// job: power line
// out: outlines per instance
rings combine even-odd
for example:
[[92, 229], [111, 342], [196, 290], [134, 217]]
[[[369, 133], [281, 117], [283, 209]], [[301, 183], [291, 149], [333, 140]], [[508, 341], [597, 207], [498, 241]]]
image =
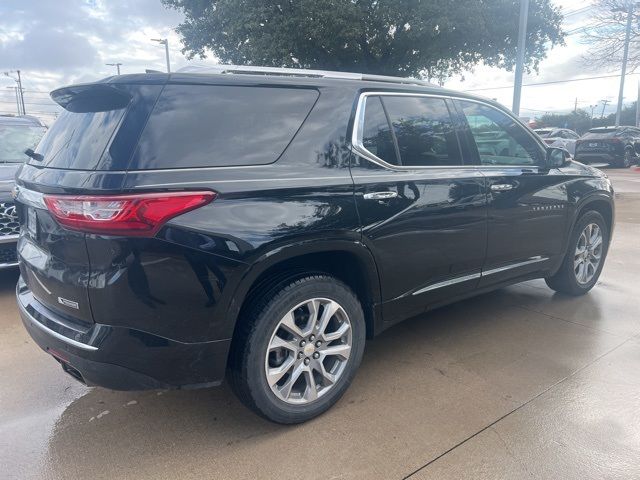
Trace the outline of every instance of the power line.
[[566, 12], [568, 13], [563, 14], [564, 18], [578, 14], [584, 13], [585, 12], [591, 9], [595, 8], [595, 5], [589, 5], [587, 6], [578, 8], [578, 9], [572, 11]]
[[583, 31], [598, 27], [602, 24], [599, 23], [591, 23], [593, 24], [584, 25], [565, 32], [567, 36], [572, 35], [581, 31]]
[[[543, 82], [523, 84], [523, 86], [540, 86], [558, 84], [574, 82], [600, 79], [613, 78], [619, 78], [621, 74], [613, 74], [611, 75], [605, 75], [562, 80]], [[504, 89], [508, 89], [513, 88], [513, 85], [504, 85], [506, 86], [477, 88], [464, 90], [462, 91], [469, 92], [482, 91]], [[639, 75], [640, 72], [633, 72], [626, 75]]]

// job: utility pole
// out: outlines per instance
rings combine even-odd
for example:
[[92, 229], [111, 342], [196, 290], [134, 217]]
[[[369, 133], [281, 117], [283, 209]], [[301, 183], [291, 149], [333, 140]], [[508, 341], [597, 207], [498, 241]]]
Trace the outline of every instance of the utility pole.
[[[14, 71], [7, 71], [3, 72], [5, 76], [11, 78], [16, 82], [17, 86], [17, 92], [19, 92], [19, 107], [21, 105], [22, 115], [26, 115], [26, 112], [24, 100], [24, 91], [22, 87], [21, 74], [20, 70], [16, 70]], [[9, 74], [16, 72], [18, 77], [16, 78]], [[19, 110], [20, 112], [20, 107]]]
[[601, 114], [600, 120], [604, 118], [604, 112], [607, 104], [611, 102], [608, 100], [601, 100], [602, 104], [603, 104]]
[[104, 65], [111, 66], [115, 66], [117, 70], [117, 75], [119, 75], [121, 74], [120, 70], [120, 66], [124, 64], [120, 63], [108, 63]]
[[628, 59], [628, 54], [633, 12], [634, 6], [634, 2], [630, 1], [628, 4], [627, 17], [625, 39], [623, 54], [622, 68], [616, 115], [615, 125], [617, 128], [620, 124], [623, 100], [624, 85]]
[[574, 112], [573, 110], [574, 115], [577, 114], [577, 110], [578, 98], [576, 97], [574, 105]]
[[520, 5], [518, 40], [516, 56], [515, 76], [514, 87], [512, 112], [518, 117], [520, 113], [520, 106], [525, 53], [527, 30], [527, 25], [529, 5], [529, 0], [521, 0]]
[[19, 69], [17, 71], [16, 69], [18, 79], [17, 82], [20, 95], [20, 100], [22, 108], [22, 114], [26, 116], [26, 112], [24, 100], [24, 91], [22, 87], [21, 77], [21, 73]]
[[167, 69], [167, 73], [171, 72], [170, 68], [169, 49], [168, 45], [168, 41], [167, 37], [162, 39], [151, 39], [151, 40], [160, 44], [164, 45], [165, 49], [166, 63]]

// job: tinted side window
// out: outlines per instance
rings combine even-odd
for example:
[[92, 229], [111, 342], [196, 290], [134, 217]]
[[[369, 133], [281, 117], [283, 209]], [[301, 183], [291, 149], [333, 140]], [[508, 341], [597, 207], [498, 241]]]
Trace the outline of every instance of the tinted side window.
[[365, 106], [365, 112], [363, 130], [363, 145], [367, 150], [386, 162], [397, 166], [398, 162], [394, 142], [389, 124], [381, 102], [380, 97], [368, 97]]
[[495, 108], [473, 102], [459, 101], [461, 105], [477, 147], [481, 163], [488, 165], [541, 165], [544, 161], [544, 152], [539, 143], [520, 125], [512, 118]]
[[400, 161], [403, 166], [438, 166], [461, 165], [462, 159], [460, 148], [451, 117], [444, 99], [425, 97], [397, 96], [383, 96], [382, 101], [387, 111], [397, 139], [400, 156]]
[[277, 160], [302, 124], [318, 97], [317, 90], [306, 89], [200, 85], [168, 85], [164, 90], [150, 117], [141, 137], [130, 169], [149, 169], [266, 164]]

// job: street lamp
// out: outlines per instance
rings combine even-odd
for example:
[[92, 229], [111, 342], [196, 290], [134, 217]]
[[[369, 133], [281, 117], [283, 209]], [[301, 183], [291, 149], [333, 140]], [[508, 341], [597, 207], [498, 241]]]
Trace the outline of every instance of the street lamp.
[[168, 40], [169, 39], [166, 38], [162, 39], [152, 39], [150, 40], [165, 46], [166, 63], [167, 67], [167, 73], [170, 73], [170, 64], [169, 53]]
[[120, 75], [120, 66], [124, 64], [120, 63], [107, 63], [104, 65], [111, 66], [115, 66], [117, 70], [117, 75]]

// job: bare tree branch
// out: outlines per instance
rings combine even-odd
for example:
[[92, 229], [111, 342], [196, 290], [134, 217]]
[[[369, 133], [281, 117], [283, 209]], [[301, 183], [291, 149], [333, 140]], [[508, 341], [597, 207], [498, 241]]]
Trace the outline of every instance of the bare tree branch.
[[595, 0], [596, 7], [592, 25], [584, 27], [582, 42], [590, 46], [588, 54], [583, 57], [583, 62], [590, 67], [615, 69], [619, 68], [622, 61], [624, 47], [627, 16], [630, 3], [634, 5], [634, 10], [632, 16], [628, 63], [628, 71], [634, 71], [640, 67], [640, 4], [630, 0]]

